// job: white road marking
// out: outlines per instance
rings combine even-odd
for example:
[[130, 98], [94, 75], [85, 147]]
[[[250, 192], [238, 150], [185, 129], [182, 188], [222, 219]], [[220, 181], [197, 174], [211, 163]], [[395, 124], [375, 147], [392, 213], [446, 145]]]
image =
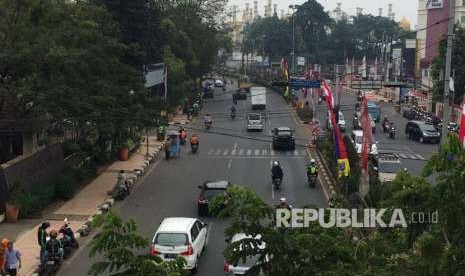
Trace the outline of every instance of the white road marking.
[[418, 154], [415, 154], [418, 159], [421, 160], [425, 160], [425, 159], [422, 155]]
[[238, 145], [239, 144], [235, 143], [233, 149], [234, 150], [236, 150]]
[[271, 151], [272, 149], [272, 143], [270, 141], [269, 145]]
[[267, 150], [266, 149], [262, 149], [262, 155], [267, 155]]
[[215, 153], [215, 155], [220, 155], [222, 150], [221, 149], [217, 149]]
[[270, 150], [270, 154], [271, 156], [275, 156], [275, 154], [276, 154], [274, 150]]
[[248, 149], [246, 154], [248, 155], [248, 156], [252, 154], [252, 150], [250, 149]]
[[244, 153], [244, 149], [240, 149], [238, 155], [243, 155]]
[[298, 150], [294, 150], [294, 152], [293, 150], [294, 156], [298, 156], [299, 154]]
[[214, 151], [214, 149], [210, 149], [208, 153], [208, 155], [212, 155]]
[[231, 155], [236, 155], [237, 151], [238, 150], [234, 149], [231, 151]]
[[227, 165], [227, 169], [231, 169], [232, 165], [232, 160], [233, 162], [232, 158], [230, 159], [229, 160]]
[[398, 153], [399, 156], [404, 159], [407, 159], [409, 157], [404, 153]]
[[305, 150], [301, 150], [301, 155], [306, 155], [307, 153], [307, 151]]
[[259, 155], [260, 154], [260, 150], [259, 149], [255, 149], [254, 151], [254, 155]]
[[227, 149], [225, 149], [222, 155], [225, 156], [229, 154], [229, 150]]

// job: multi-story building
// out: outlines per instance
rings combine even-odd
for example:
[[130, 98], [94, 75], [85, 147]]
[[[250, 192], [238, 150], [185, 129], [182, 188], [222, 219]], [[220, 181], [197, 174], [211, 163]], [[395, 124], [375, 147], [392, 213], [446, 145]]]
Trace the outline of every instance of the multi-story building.
[[[428, 87], [432, 87], [432, 80], [430, 75], [432, 63], [438, 54], [438, 48], [441, 40], [445, 38], [447, 34], [449, 11], [449, 0], [419, 0], [418, 9], [417, 42], [416, 74], [417, 78], [421, 78], [422, 85]], [[465, 0], [456, 0], [456, 6], [455, 19], [456, 23], [465, 27]]]

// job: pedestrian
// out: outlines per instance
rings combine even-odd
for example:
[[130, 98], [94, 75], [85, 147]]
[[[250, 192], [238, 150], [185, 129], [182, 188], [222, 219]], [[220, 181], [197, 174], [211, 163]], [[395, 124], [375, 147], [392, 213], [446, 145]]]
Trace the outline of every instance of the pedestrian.
[[21, 253], [17, 250], [13, 248], [13, 242], [9, 242], [7, 246], [7, 250], [5, 251], [4, 256], [3, 267], [6, 272], [7, 275], [13, 276], [17, 276], [18, 269], [22, 268], [21, 267]]
[[37, 235], [38, 241], [38, 243], [40, 247], [40, 262], [42, 265], [43, 261], [43, 256], [45, 252], [45, 247], [47, 235], [47, 230], [50, 226], [50, 223], [46, 221], [47, 222], [44, 222], [39, 226]]
[[4, 259], [4, 255], [7, 249], [7, 248], [9, 241], [8, 239], [4, 239], [1, 241], [0, 248], [0, 265], [1, 263], [0, 271], [0, 275], [5, 275], [5, 271], [3, 265]]

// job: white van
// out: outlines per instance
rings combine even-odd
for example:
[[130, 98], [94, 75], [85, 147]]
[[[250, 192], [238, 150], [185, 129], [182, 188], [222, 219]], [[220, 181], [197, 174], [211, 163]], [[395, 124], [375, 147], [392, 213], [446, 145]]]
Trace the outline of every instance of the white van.
[[[357, 154], [361, 154], [362, 153], [363, 141], [363, 131], [361, 130], [353, 130], [351, 135], [351, 139], [353, 143], [356, 150]], [[370, 153], [372, 155], [376, 155], [378, 154], [377, 145], [378, 142], [375, 142], [375, 141], [372, 135], [372, 145]]]
[[152, 244], [150, 254], [158, 256], [164, 261], [173, 261], [178, 257], [183, 257], [186, 261], [185, 269], [196, 271], [199, 259], [199, 258], [205, 247], [207, 242], [208, 229], [206, 224], [195, 218], [173, 217], [163, 219], [152, 240]]
[[251, 99], [252, 110], [261, 109], [266, 109], [266, 88], [264, 87], [250, 87]]

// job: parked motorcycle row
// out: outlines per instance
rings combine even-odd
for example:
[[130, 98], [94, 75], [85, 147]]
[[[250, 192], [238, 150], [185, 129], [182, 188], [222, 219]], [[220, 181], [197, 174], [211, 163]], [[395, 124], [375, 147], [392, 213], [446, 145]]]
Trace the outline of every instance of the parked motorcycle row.
[[[433, 124], [435, 128], [439, 130], [443, 127], [443, 123], [442, 119], [435, 115], [422, 109], [417, 107], [414, 107], [409, 109], [405, 109], [403, 112], [403, 116], [408, 119], [410, 120], [414, 120], [423, 121], [429, 124]], [[459, 126], [460, 125], [455, 122], [449, 122], [447, 127], [449, 132], [453, 132], [458, 133], [459, 131]]]

